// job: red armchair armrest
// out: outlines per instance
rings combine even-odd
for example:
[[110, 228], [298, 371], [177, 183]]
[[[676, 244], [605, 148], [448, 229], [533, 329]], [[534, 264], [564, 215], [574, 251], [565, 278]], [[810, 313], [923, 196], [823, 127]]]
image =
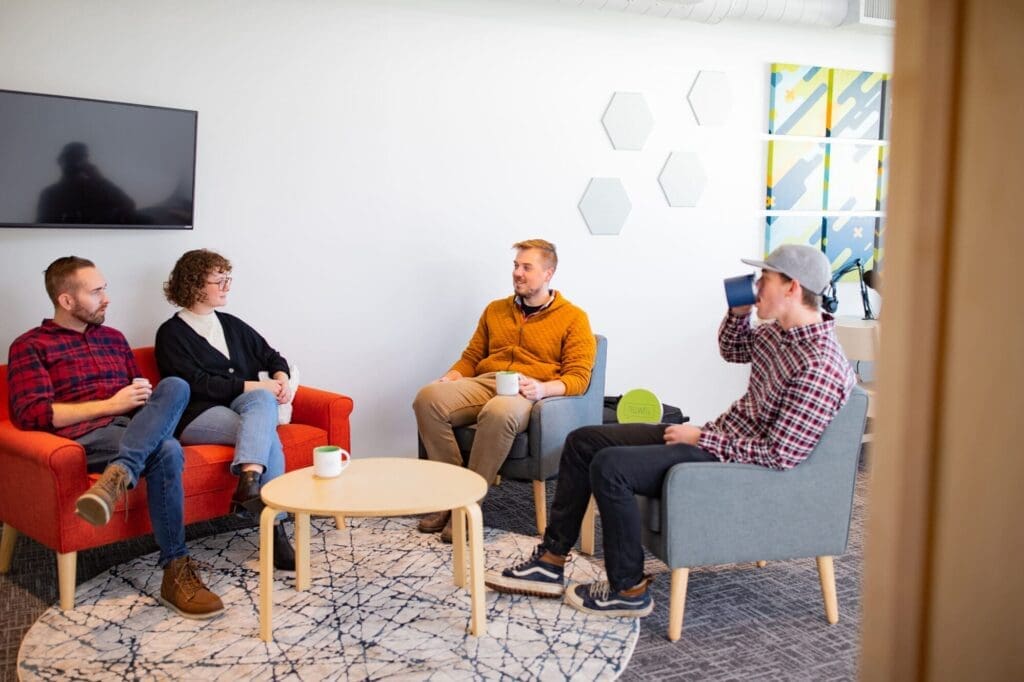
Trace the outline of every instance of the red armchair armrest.
[[351, 450], [349, 416], [353, 409], [353, 400], [347, 396], [301, 385], [297, 390], [293, 403], [292, 423], [315, 426], [326, 431], [328, 435], [328, 443]]
[[5, 420], [0, 423], [0, 518], [39, 541], [52, 547], [59, 547], [57, 524], [39, 522], [40, 520], [58, 518], [69, 503], [83, 493], [89, 485], [83, 447], [74, 441], [42, 431], [21, 431]]

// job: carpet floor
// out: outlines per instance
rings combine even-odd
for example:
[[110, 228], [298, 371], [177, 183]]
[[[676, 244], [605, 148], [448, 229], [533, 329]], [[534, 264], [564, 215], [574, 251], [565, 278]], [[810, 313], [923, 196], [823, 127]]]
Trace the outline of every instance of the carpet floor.
[[[655, 611], [642, 621], [639, 639], [622, 680], [855, 680], [859, 645], [860, 601], [866, 473], [859, 473], [848, 552], [834, 562], [841, 621], [830, 627], [825, 620], [814, 559], [770, 563], [761, 570], [750, 564], [694, 569], [690, 574], [682, 639], [672, 644], [666, 639], [669, 584], [667, 568], [657, 559], [649, 557], [647, 570], [659, 575], [654, 585]], [[55, 554], [26, 537], [19, 537], [10, 574], [0, 576], [0, 680], [15, 680], [18, 648], [29, 627], [57, 600]], [[532, 489], [528, 483], [506, 481], [491, 491], [483, 505], [485, 526], [526, 535], [533, 533]], [[157, 550], [150, 536], [78, 553], [78, 580], [80, 584], [116, 566]], [[187, 527], [187, 536], [191, 541], [253, 525], [231, 516]], [[599, 539], [597, 557], [602, 556]]]

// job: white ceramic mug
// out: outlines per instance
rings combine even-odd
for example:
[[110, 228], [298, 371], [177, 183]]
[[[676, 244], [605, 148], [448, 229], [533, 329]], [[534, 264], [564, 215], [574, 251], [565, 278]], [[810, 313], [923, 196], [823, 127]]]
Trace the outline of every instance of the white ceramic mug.
[[[132, 383], [135, 385], [140, 385], [144, 386], [148, 388], [152, 391], [152, 387], [151, 383], [148, 378], [142, 377], [137, 377], [132, 379]], [[148, 397], [146, 401], [148, 403]]]
[[496, 373], [496, 394], [506, 396], [513, 396], [519, 394], [519, 376], [517, 372], [511, 371], [500, 371]]
[[337, 446], [326, 445], [314, 448], [313, 452], [314, 472], [314, 476], [321, 478], [333, 478], [339, 476], [348, 465], [350, 461], [351, 457], [349, 452]]

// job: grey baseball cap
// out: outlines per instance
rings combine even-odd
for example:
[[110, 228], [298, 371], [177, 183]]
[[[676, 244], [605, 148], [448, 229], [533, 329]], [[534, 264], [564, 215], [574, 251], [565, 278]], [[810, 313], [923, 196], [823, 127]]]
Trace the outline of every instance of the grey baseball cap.
[[831, 280], [831, 268], [828, 260], [824, 253], [818, 249], [807, 245], [784, 244], [778, 247], [769, 254], [764, 261], [749, 259], [740, 259], [743, 263], [766, 270], [778, 272], [798, 281], [803, 287], [819, 295], [824, 293]]

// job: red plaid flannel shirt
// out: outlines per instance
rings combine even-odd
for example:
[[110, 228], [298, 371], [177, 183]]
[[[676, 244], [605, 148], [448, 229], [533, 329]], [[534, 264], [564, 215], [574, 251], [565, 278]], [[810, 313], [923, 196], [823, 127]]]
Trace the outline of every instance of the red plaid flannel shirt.
[[9, 409], [12, 423], [20, 429], [48, 431], [73, 439], [110, 423], [114, 417], [103, 417], [82, 422], [58, 429], [53, 427], [53, 403], [74, 403], [107, 399], [141, 375], [126, 339], [120, 332], [109, 327], [91, 325], [82, 333], [61, 327], [48, 318], [39, 326], [18, 337], [10, 347], [8, 365]]
[[753, 328], [748, 317], [729, 314], [719, 328], [720, 353], [727, 362], [752, 364], [748, 391], [717, 419], [703, 427], [698, 446], [725, 462], [750, 463], [774, 469], [788, 469], [796, 466], [810, 454], [833, 417], [846, 401], [855, 382], [855, 376], [835, 337], [833, 317], [824, 313], [822, 322], [785, 331], [777, 322]]

